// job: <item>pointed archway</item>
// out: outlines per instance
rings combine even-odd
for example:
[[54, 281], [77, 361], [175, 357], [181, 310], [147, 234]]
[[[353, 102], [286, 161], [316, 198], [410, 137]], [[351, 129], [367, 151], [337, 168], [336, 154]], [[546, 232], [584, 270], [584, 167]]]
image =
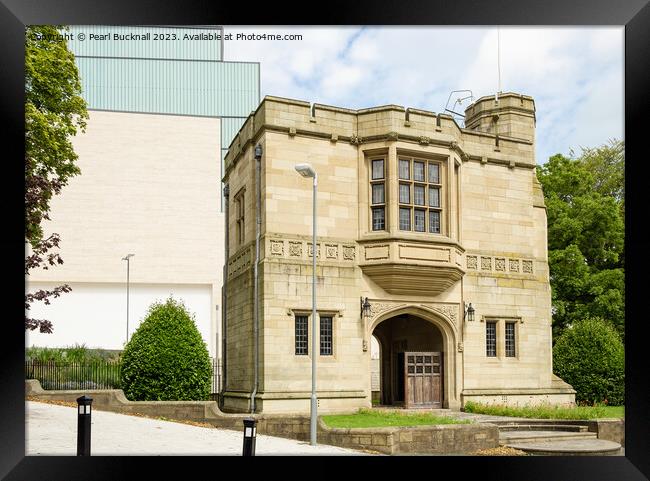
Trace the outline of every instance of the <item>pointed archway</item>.
[[[409, 377], [409, 373], [433, 373], [432, 381], [438, 383], [439, 393], [432, 406], [456, 409], [460, 407], [458, 392], [460, 369], [455, 365], [461, 360], [456, 351], [456, 329], [454, 325], [434, 311], [417, 306], [403, 306], [377, 316], [369, 325], [369, 334], [375, 337], [380, 345], [380, 405], [403, 406], [408, 401], [404, 398], [409, 388], [405, 385], [412, 381]], [[407, 353], [425, 353], [421, 356], [411, 356]], [[429, 361], [429, 364], [412, 364], [416, 362]]]

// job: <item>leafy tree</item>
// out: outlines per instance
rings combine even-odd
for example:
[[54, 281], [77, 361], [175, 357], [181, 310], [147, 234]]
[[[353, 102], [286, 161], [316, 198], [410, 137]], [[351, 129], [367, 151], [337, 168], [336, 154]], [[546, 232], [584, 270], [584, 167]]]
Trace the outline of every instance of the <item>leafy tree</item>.
[[576, 402], [583, 403], [605, 403], [613, 405], [620, 405], [624, 403], [624, 385], [625, 373], [624, 346], [617, 332], [610, 323], [599, 318], [589, 318], [574, 323], [560, 335], [553, 348], [554, 372], [564, 380], [572, 385], [576, 391]]
[[559, 154], [551, 157], [547, 163], [537, 167], [537, 175], [543, 189], [547, 209], [548, 231], [548, 252], [553, 308], [553, 331], [555, 340], [572, 323], [588, 317], [601, 317], [611, 322], [624, 340], [624, 167], [623, 142], [611, 140], [608, 145], [585, 149], [580, 157], [566, 157]]
[[133, 335], [123, 351], [121, 373], [121, 384], [126, 397], [131, 400], [207, 400], [210, 394], [212, 369], [208, 351], [191, 315], [182, 303], [170, 298], [164, 303], [153, 303], [145, 319]]
[[[84, 132], [88, 116], [85, 102], [81, 96], [81, 85], [73, 54], [67, 48], [66, 41], [59, 36], [60, 32], [68, 28], [60, 26], [28, 26], [26, 30], [25, 49], [25, 237], [27, 252], [24, 274], [28, 275], [31, 269], [48, 267], [63, 263], [60, 254], [51, 251], [59, 247], [60, 235], [53, 233], [46, 237], [43, 231], [42, 221], [49, 219], [50, 200], [66, 185], [69, 178], [81, 172], [75, 164], [77, 157], [69, 139], [80, 130]], [[42, 301], [49, 305], [51, 299], [71, 290], [67, 284], [50, 290], [40, 290], [25, 295], [25, 307], [27, 311], [33, 301]], [[51, 321], [30, 318], [26, 312], [24, 328], [48, 333], [53, 331]]]

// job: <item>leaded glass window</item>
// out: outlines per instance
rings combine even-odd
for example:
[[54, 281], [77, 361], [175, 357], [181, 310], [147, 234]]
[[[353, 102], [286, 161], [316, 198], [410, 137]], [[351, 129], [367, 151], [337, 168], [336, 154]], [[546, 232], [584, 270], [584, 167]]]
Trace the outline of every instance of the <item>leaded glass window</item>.
[[505, 325], [505, 353], [506, 357], [516, 357], [515, 342], [515, 322], [507, 322]]
[[373, 159], [371, 162], [371, 171], [370, 178], [371, 191], [370, 195], [371, 199], [371, 227], [373, 231], [385, 230], [386, 226], [385, 221], [385, 205], [386, 201], [385, 182], [385, 163], [384, 159]]
[[486, 357], [496, 357], [496, 322], [492, 322], [488, 321], [486, 324]]
[[[418, 232], [441, 233], [441, 221], [442, 207], [441, 202], [440, 163], [401, 157], [399, 161], [399, 197], [400, 211], [399, 226], [400, 230], [406, 230]], [[410, 216], [407, 220], [406, 214]], [[421, 206], [421, 209], [415, 208]]]
[[320, 316], [320, 355], [333, 355], [333, 340], [332, 317], [330, 316]]
[[295, 355], [308, 355], [308, 316], [295, 316]]

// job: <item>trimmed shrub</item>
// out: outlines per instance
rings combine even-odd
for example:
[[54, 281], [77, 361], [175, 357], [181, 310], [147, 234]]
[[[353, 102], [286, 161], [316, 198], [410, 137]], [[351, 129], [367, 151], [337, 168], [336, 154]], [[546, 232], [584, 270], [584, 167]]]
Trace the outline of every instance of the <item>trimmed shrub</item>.
[[565, 381], [572, 385], [576, 392], [576, 402], [583, 404], [603, 403], [613, 405], [624, 405], [624, 382], [625, 376], [624, 347], [618, 333], [611, 324], [599, 318], [589, 318], [575, 323], [558, 338], [553, 349], [554, 372]]
[[189, 314], [182, 302], [169, 298], [164, 304], [157, 302], [151, 305], [147, 315], [126, 346], [122, 355], [121, 384], [126, 397], [131, 400], [208, 400], [211, 389], [211, 364], [207, 348], [195, 324], [194, 317]]

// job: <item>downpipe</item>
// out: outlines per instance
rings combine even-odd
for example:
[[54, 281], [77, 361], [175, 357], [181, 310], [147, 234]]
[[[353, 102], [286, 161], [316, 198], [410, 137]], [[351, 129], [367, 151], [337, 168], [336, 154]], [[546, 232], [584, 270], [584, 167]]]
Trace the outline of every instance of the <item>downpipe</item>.
[[250, 402], [251, 410], [251, 414], [254, 414], [256, 410], [256, 397], [258, 388], [259, 372], [259, 363], [258, 359], [259, 355], [259, 279], [258, 266], [260, 258], [260, 243], [261, 221], [261, 187], [260, 183], [261, 175], [261, 166], [262, 148], [259, 143], [255, 148], [255, 153], [256, 169], [255, 173], [256, 195], [256, 232], [255, 251], [254, 274], [254, 290], [253, 294], [254, 300], [254, 324], [253, 328], [254, 342], [254, 379]]

